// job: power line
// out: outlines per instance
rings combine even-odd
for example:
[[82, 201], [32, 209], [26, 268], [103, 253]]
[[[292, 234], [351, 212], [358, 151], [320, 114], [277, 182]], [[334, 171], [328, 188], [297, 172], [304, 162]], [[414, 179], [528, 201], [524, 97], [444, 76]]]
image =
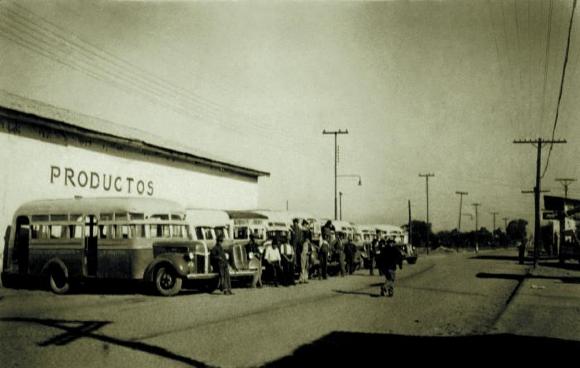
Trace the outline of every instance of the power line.
[[[37, 41], [49, 43], [53, 41], [57, 42], [50, 51], [57, 50], [64, 45], [70, 50], [77, 52], [77, 55], [71, 53], [66, 56], [78, 59], [78, 55], [85, 58], [84, 63], [90, 67], [99, 69], [106, 74], [113, 73], [131, 87], [136, 89], [143, 96], [143, 88], [160, 100], [166, 100], [169, 94], [174, 97], [168, 105], [167, 101], [162, 101], [165, 105], [176, 112], [181, 113], [192, 114], [190, 109], [185, 110], [176, 100], [183, 102], [192, 103], [205, 114], [209, 114], [210, 120], [229, 129], [233, 129], [243, 133], [241, 129], [234, 124], [227, 124], [221, 120], [222, 114], [228, 114], [232, 117], [239, 113], [226, 110], [220, 105], [182, 88], [171, 84], [149, 72], [83, 40], [73, 35], [73, 40], [67, 39], [72, 34], [17, 4], [13, 4], [20, 9], [20, 13], [12, 9], [4, 8], [14, 16], [8, 20], [20, 23], [20, 26], [30, 28], [31, 24], [38, 29], [33, 36]], [[268, 130], [266, 137], [271, 137], [272, 134], [280, 135], [287, 142], [290, 134], [280, 129], [273, 130], [269, 129], [264, 125], [249, 121], [243, 123], [251, 125], [258, 129]], [[127, 91], [127, 89], [121, 88], [117, 80], [110, 81], [105, 74], [106, 83], [114, 83], [115, 87]], [[205, 119], [196, 112], [195, 117]], [[54, 59], [57, 54], [50, 56], [42, 55]], [[39, 34], [44, 40], [37, 39]], [[97, 77], [93, 74], [87, 74], [94, 78]], [[26, 11], [27, 17], [21, 13]], [[103, 75], [98, 79], [103, 81]], [[36, 48], [43, 47], [36, 44]], [[71, 64], [64, 64], [71, 68]], [[15, 15], [18, 19], [13, 19]], [[66, 32], [66, 36], [61, 35]]]
[[[553, 127], [552, 132], [552, 141], [554, 140], [556, 128], [557, 126], [563, 91], [564, 84], [568, 61], [572, 28], [575, 10], [577, 4], [577, 0], [573, 0], [572, 8], [571, 12], [569, 25], [568, 30], [567, 44], [566, 44], [564, 60], [562, 71], [558, 98], [555, 118]], [[553, 143], [550, 143], [546, 165], [543, 172], [542, 179], [546, 173], [548, 168], [552, 150], [553, 146]]]

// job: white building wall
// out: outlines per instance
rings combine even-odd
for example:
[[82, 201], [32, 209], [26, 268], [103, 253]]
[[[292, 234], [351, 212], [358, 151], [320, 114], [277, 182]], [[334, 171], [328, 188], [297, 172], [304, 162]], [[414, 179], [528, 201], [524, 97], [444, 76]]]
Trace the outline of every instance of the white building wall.
[[[144, 161], [128, 159], [75, 147], [49, 143], [16, 135], [0, 132], [0, 157], [2, 161], [0, 180], [0, 230], [3, 235], [12, 218], [14, 211], [23, 203], [31, 200], [53, 198], [70, 198], [76, 195], [88, 197], [105, 196], [138, 196], [168, 199], [176, 201], [187, 207], [200, 208], [241, 209], [256, 208], [258, 203], [258, 188], [257, 181], [239, 179], [226, 174], [214, 175]], [[0, 245], [3, 251], [4, 241]]]

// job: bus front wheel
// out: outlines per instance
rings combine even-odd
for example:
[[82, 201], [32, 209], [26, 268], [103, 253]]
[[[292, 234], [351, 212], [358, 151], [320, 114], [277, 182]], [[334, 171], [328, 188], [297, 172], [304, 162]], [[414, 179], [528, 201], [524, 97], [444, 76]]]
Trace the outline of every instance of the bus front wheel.
[[177, 294], [181, 289], [183, 280], [169, 267], [161, 266], [156, 271], [154, 280], [156, 289], [159, 294], [163, 296], [172, 296]]
[[66, 274], [65, 270], [58, 266], [53, 266], [50, 271], [49, 276], [49, 285], [51, 290], [56, 294], [64, 294], [68, 292], [70, 288], [70, 283]]

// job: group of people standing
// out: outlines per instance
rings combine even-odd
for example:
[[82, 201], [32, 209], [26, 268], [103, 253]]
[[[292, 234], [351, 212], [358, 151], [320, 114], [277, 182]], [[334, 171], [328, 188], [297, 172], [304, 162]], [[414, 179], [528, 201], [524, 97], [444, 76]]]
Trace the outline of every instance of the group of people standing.
[[[271, 274], [273, 285], [277, 286], [281, 284], [286, 286], [304, 283], [308, 283], [311, 253], [314, 246], [312, 242], [312, 234], [309, 228], [309, 224], [305, 219], [300, 227], [299, 219], [294, 219], [290, 234], [290, 239], [280, 234], [274, 237], [269, 245], [264, 248], [263, 255], [263, 263]], [[260, 257], [260, 253], [256, 251], [258, 247], [253, 236], [250, 236], [250, 242], [246, 247], [246, 252], [254, 257]], [[260, 276], [256, 286], [260, 287], [262, 283]], [[298, 274], [298, 280], [296, 281], [296, 274]]]
[[[280, 234], [274, 237], [261, 253], [260, 248], [251, 234], [250, 241], [246, 246], [246, 251], [250, 259], [258, 257], [270, 275], [274, 286], [283, 285], [287, 286], [291, 285], [308, 283], [310, 278], [327, 279], [329, 265], [337, 263], [340, 276], [354, 273], [356, 266], [356, 260], [357, 249], [350, 236], [345, 241], [336, 236], [334, 227], [329, 220], [322, 228], [322, 237], [318, 243], [313, 242], [312, 233], [309, 222], [304, 219], [301, 224], [298, 219], [294, 219], [290, 231], [289, 238]], [[262, 287], [261, 268], [255, 282], [256, 287]]]
[[[250, 234], [250, 241], [246, 246], [246, 250], [249, 260], [257, 260], [259, 264], [253, 286], [262, 288], [262, 265], [264, 265], [270, 274], [272, 282], [275, 287], [282, 285], [289, 286], [299, 284], [306, 284], [311, 277], [316, 277], [320, 279], [327, 279], [329, 262], [338, 262], [338, 271], [341, 276], [354, 273], [356, 266], [355, 257], [357, 249], [350, 236], [344, 241], [336, 235], [334, 227], [329, 220], [322, 228], [320, 242], [318, 246], [312, 242], [312, 233], [306, 220], [303, 221], [301, 226], [298, 219], [294, 219], [290, 234], [290, 239], [279, 234], [272, 239], [271, 243], [263, 249], [258, 245], [253, 234]], [[396, 270], [397, 266], [402, 269], [403, 256], [392, 239], [381, 239], [377, 237], [369, 246], [367, 255], [370, 263], [370, 275], [374, 275], [374, 263], [387, 280], [381, 287], [381, 295], [393, 296]], [[227, 258], [222, 246], [223, 234], [217, 237], [217, 244], [211, 251], [210, 255], [214, 269], [218, 269], [220, 290], [227, 295], [232, 295]]]

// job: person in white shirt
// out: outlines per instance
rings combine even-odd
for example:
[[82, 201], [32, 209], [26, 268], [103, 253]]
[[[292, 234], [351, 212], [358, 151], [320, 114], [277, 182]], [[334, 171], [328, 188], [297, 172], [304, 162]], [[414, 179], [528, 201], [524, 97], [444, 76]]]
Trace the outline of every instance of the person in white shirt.
[[282, 259], [282, 263], [283, 275], [282, 279], [285, 285], [295, 285], [294, 275], [295, 273], [294, 269], [295, 261], [295, 255], [293, 246], [288, 243], [287, 239], [282, 238], [279, 242], [281, 243], [280, 247], [280, 251]]
[[264, 253], [264, 259], [268, 267], [271, 271], [274, 285], [276, 288], [278, 285], [279, 279], [282, 275], [282, 271], [280, 263], [281, 263], [281, 255], [280, 250], [278, 246], [278, 240], [273, 238], [272, 244], [267, 246]]

